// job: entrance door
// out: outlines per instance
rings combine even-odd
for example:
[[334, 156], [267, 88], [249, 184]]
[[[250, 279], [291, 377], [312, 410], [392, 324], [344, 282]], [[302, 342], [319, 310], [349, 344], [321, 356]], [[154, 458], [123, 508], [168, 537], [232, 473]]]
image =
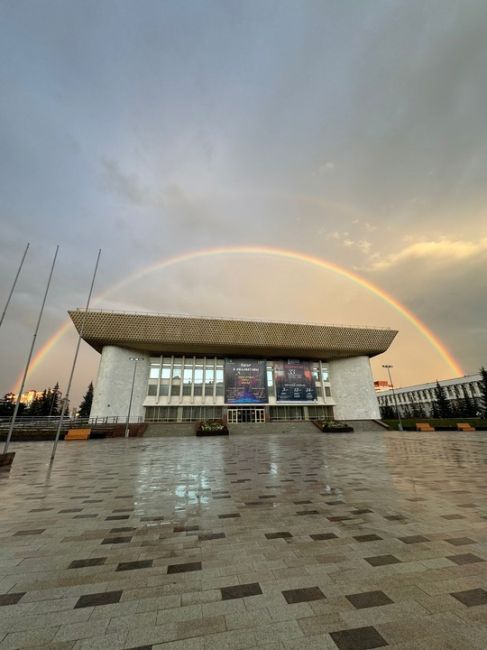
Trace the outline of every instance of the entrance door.
[[227, 411], [227, 419], [229, 424], [244, 423], [248, 424], [265, 423], [265, 408], [246, 408], [229, 408]]

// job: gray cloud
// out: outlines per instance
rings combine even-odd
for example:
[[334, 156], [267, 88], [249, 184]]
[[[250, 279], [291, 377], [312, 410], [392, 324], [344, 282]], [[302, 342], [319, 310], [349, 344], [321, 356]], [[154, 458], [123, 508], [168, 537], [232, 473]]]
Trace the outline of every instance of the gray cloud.
[[[485, 27], [487, 7], [482, 0], [379, 1], [368, 3], [271, 1], [185, 3], [144, 0], [138, 3], [87, 0], [82, 3], [37, 2], [3, 3], [0, 30], [0, 191], [2, 195], [0, 253], [0, 307], [26, 240], [32, 241], [32, 255], [0, 338], [0, 391], [7, 390], [23, 362], [46, 270], [56, 242], [61, 242], [61, 257], [39, 345], [63, 322], [67, 309], [82, 304], [98, 247], [104, 249], [96, 291], [102, 293], [126, 275], [166, 257], [190, 250], [229, 245], [264, 245], [295, 249], [355, 269], [416, 311], [452, 348], [465, 366], [473, 370], [485, 345], [484, 283], [486, 258], [479, 254], [456, 255], [447, 242], [476, 247], [487, 237], [485, 215], [487, 160], [484, 109], [487, 98]], [[110, 303], [152, 309], [214, 310], [288, 315], [281, 293], [269, 312], [263, 295], [255, 300], [255, 286], [277, 281], [256, 257], [251, 272], [234, 263], [200, 275], [200, 267], [170, 275], [172, 285], [151, 277], [133, 293], [107, 297]], [[332, 275], [316, 284], [291, 264], [278, 275], [293, 294], [290, 305], [302, 298], [301, 314], [312, 316], [317, 294], [330, 304], [317, 314], [321, 319], [353, 318], [358, 295]], [[70, 346], [65, 342], [33, 376], [34, 382], [52, 382], [64, 372]], [[85, 349], [77, 392], [96, 372], [96, 355]], [[360, 316], [375, 318], [378, 306], [365, 300]], [[304, 277], [315, 289], [305, 296]], [[380, 311], [381, 319], [394, 321], [395, 315]], [[236, 298], [232, 286], [241, 287]]]

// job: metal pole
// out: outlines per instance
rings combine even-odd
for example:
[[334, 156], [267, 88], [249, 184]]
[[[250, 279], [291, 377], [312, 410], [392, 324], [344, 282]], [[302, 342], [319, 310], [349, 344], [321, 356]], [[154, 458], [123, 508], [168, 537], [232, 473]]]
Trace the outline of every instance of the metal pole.
[[390, 370], [390, 368], [394, 366], [388, 365], [383, 365], [383, 367], [387, 369], [389, 378], [389, 380], [391, 387], [397, 415], [398, 419], [398, 429], [399, 431], [403, 431], [402, 421], [395, 391]]
[[70, 391], [73, 377], [77, 360], [86, 320], [87, 313], [89, 308], [100, 258], [101, 254], [101, 249], [99, 249], [94, 270], [83, 318], [79, 333], [76, 349], [71, 370], [65, 395], [62, 401], [62, 406], [57, 429], [50, 460], [51, 464], [54, 461], [56, 450], [63, 424], [64, 416], [69, 400]]
[[28, 243], [23, 254], [22, 258], [15, 277], [6, 302], [4, 309], [0, 318], [0, 329], [4, 319], [13, 293], [18, 279], [25, 259], [29, 248], [30, 244]]
[[136, 373], [137, 363], [139, 359], [137, 358], [129, 358], [134, 361], [134, 367], [132, 381], [129, 405], [126, 423], [125, 432], [125, 438], [129, 438], [129, 423], [133, 396], [135, 379]]
[[9, 429], [4, 447], [4, 453], [7, 453], [18, 412], [21, 398], [29, 368], [37, 336], [49, 290], [54, 269], [59, 249], [59, 245], [57, 245], [52, 264], [40, 311], [39, 314], [30, 349], [21, 384], [17, 398]]

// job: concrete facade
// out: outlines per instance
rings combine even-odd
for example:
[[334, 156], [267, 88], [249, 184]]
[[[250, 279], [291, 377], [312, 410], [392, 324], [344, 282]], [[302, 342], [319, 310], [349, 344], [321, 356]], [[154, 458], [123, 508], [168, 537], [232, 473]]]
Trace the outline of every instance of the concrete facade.
[[125, 417], [128, 411], [135, 362], [130, 360], [130, 356], [138, 358], [135, 378], [130, 421], [135, 422], [143, 418], [144, 414], [143, 402], [147, 392], [147, 380], [149, 372], [150, 357], [139, 352], [114, 346], [104, 346], [102, 353], [95, 388], [90, 418]]
[[[296, 323], [200, 318], [151, 314], [132, 314], [94, 311], [88, 313], [83, 338], [102, 355], [95, 387], [91, 418], [125, 420], [128, 414], [134, 368], [133, 356], [138, 358], [135, 377], [130, 420], [181, 421], [228, 417], [230, 421], [242, 417], [242, 421], [260, 421], [265, 409], [265, 420], [290, 420], [332, 418], [343, 420], [363, 420], [378, 419], [380, 414], [369, 361], [370, 357], [387, 351], [396, 334], [395, 330]], [[266, 402], [225, 404], [226, 359], [234, 357], [237, 351], [246, 359], [265, 360], [268, 392]], [[297, 359], [306, 361], [314, 378], [316, 394], [312, 401], [279, 401], [275, 391], [275, 360]], [[84, 321], [79, 310], [69, 313], [78, 330]]]
[[364, 356], [354, 358], [333, 360], [328, 363], [333, 396], [335, 400], [334, 417], [338, 420], [357, 420], [380, 419], [380, 412], [376, 393], [374, 388], [373, 379], [369, 358]]
[[[379, 407], [392, 409], [396, 413], [396, 403], [401, 417], [431, 417], [433, 413], [433, 405], [437, 398], [436, 394], [437, 386], [436, 382], [430, 382], [411, 386], [392, 389], [377, 391]], [[484, 408], [482, 400], [482, 392], [481, 387], [482, 377], [479, 373], [451, 379], [439, 381], [439, 385], [444, 389], [444, 395], [453, 410], [460, 411], [463, 417], [474, 417], [478, 411], [482, 412]], [[470, 408], [471, 414], [463, 412], [466, 406]]]

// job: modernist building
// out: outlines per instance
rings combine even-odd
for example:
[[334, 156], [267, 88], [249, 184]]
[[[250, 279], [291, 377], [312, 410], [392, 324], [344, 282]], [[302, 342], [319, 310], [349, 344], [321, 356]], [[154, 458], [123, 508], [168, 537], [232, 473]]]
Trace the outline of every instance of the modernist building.
[[343, 327], [324, 325], [178, 316], [88, 311], [69, 311], [73, 322], [85, 341], [102, 354], [90, 418], [126, 418], [130, 407], [131, 421], [189, 421], [220, 417], [230, 422], [254, 422], [285, 419], [315, 419], [329, 417], [346, 420], [377, 419], [380, 415], [369, 359], [387, 350], [398, 332], [388, 329]]
[[[437, 386], [436, 381], [407, 387], [384, 390], [377, 392], [379, 404], [382, 409], [389, 407], [396, 411], [395, 400], [397, 403], [397, 407], [402, 417], [432, 417], [432, 406], [436, 399], [435, 393]], [[483, 408], [481, 400], [482, 396], [480, 385], [482, 379], [480, 374], [476, 374], [447, 380], [442, 380], [438, 382], [444, 389], [445, 396], [451, 404], [457, 410], [462, 408], [462, 401], [471, 404], [472, 416]]]

